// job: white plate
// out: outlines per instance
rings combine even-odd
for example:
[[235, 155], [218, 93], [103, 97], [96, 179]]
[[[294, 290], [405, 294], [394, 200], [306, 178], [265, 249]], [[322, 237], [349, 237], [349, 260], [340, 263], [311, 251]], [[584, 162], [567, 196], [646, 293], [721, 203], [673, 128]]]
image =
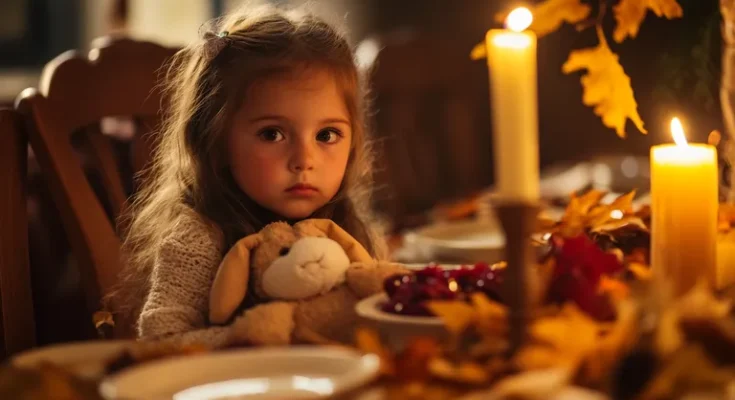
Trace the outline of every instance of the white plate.
[[118, 355], [135, 342], [122, 340], [110, 340], [108, 341], [89, 341], [77, 342], [46, 346], [21, 353], [13, 357], [11, 361], [11, 365], [22, 368], [33, 368], [38, 366], [42, 363], [52, 363], [65, 368], [82, 377], [100, 377], [104, 372], [106, 363]]
[[[433, 264], [429, 263], [405, 263], [407, 264], [402, 264], [404, 267], [412, 271], [419, 271]], [[440, 264], [439, 266], [443, 269], [447, 269], [449, 270], [461, 268], [468, 265], [458, 264]], [[437, 263], [433, 265], [438, 265]]]
[[399, 352], [411, 337], [422, 336], [427, 336], [436, 338], [440, 340], [444, 340], [448, 334], [442, 321], [437, 317], [413, 316], [404, 316], [386, 312], [380, 307], [388, 301], [388, 297], [386, 293], [379, 293], [362, 300], [355, 307], [356, 312], [363, 322], [379, 332], [385, 341], [388, 347]]
[[100, 392], [105, 399], [171, 399], [178, 400], [223, 399], [321, 398], [355, 388], [373, 379], [377, 374], [380, 360], [374, 355], [364, 355], [348, 349], [316, 346], [296, 347], [248, 349], [178, 357], [152, 362], [127, 369], [104, 380], [100, 386]]
[[442, 222], [426, 226], [408, 234], [404, 238], [406, 247], [412, 248], [415, 252], [419, 253], [421, 258], [441, 263], [464, 263], [473, 264], [477, 262], [495, 263], [502, 260], [504, 254], [505, 236], [501, 228], [495, 222], [471, 221], [459, 221], [457, 222]]
[[407, 316], [386, 312], [381, 309], [382, 305], [388, 301], [388, 297], [386, 293], [382, 292], [361, 300], [356, 306], [356, 311], [359, 316], [368, 319], [388, 323], [416, 325], [427, 327], [442, 327], [442, 322], [438, 317], [426, 316]]

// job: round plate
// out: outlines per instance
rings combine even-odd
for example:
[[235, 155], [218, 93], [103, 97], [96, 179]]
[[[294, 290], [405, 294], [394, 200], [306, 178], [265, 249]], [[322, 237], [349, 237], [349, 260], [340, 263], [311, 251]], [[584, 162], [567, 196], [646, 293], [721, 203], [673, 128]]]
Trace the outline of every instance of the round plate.
[[377, 374], [380, 360], [374, 355], [362, 355], [349, 349], [313, 346], [296, 347], [248, 349], [179, 357], [152, 362], [125, 370], [104, 380], [100, 386], [100, 392], [105, 399], [152, 399], [165, 398], [177, 400], [221, 399], [323, 398], [357, 387], [373, 379]]
[[12, 358], [11, 363], [14, 367], [25, 368], [33, 368], [43, 363], [51, 363], [61, 366], [82, 377], [97, 377], [103, 374], [107, 362], [118, 355], [135, 342], [123, 340], [111, 340], [107, 341], [91, 341], [77, 342], [46, 346], [21, 353]]
[[386, 293], [382, 292], [361, 300], [356, 306], [356, 311], [359, 316], [367, 319], [387, 323], [427, 326], [444, 326], [438, 317], [424, 316], [407, 316], [390, 313], [382, 310], [380, 307], [388, 301], [388, 297]]
[[381, 310], [381, 306], [388, 301], [388, 296], [384, 293], [378, 293], [359, 302], [355, 307], [356, 312], [366, 325], [371, 327], [379, 332], [388, 347], [396, 351], [400, 351], [412, 337], [423, 336], [427, 336], [436, 338], [441, 341], [445, 339], [448, 334], [441, 319], [437, 317], [413, 316], [406, 316], [389, 313]]

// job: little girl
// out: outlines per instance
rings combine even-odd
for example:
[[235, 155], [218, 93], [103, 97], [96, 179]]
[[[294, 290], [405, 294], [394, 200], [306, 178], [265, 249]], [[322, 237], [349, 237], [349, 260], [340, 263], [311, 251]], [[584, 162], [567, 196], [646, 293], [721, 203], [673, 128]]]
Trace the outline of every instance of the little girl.
[[115, 304], [125, 304], [128, 316], [137, 316], [138, 336], [145, 338], [176, 336], [184, 341], [205, 341], [216, 346], [226, 340], [225, 327], [207, 327], [207, 309], [210, 287], [224, 253], [238, 240], [277, 220], [294, 222], [311, 217], [332, 219], [361, 242], [375, 258], [383, 255], [379, 237], [372, 232], [367, 212], [371, 165], [360, 80], [351, 49], [344, 37], [328, 24], [306, 13], [251, 6], [219, 21], [217, 28], [205, 33], [202, 40], [178, 53], [169, 72], [170, 111], [163, 128], [149, 183], [135, 203], [125, 246], [129, 259], [121, 290], [113, 296]]

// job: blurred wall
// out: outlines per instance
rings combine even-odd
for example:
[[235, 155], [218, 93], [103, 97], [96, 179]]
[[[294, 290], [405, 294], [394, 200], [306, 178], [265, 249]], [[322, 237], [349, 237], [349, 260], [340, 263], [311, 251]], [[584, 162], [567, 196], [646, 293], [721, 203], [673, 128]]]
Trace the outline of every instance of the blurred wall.
[[214, 11], [214, 3], [209, 0], [129, 0], [129, 6], [128, 29], [131, 35], [140, 38], [159, 42], [171, 46], [179, 46], [187, 44], [197, 39], [200, 26], [205, 22], [213, 17]]

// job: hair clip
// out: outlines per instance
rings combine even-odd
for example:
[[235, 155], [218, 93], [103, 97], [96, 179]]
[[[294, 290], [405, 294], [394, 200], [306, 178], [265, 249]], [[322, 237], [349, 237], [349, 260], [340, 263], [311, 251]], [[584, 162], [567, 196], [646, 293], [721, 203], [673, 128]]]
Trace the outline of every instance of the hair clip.
[[215, 58], [227, 45], [229, 40], [228, 38], [229, 32], [227, 31], [221, 31], [216, 33], [209, 31], [205, 32], [203, 36], [205, 40], [204, 48], [205, 56], [211, 60]]

